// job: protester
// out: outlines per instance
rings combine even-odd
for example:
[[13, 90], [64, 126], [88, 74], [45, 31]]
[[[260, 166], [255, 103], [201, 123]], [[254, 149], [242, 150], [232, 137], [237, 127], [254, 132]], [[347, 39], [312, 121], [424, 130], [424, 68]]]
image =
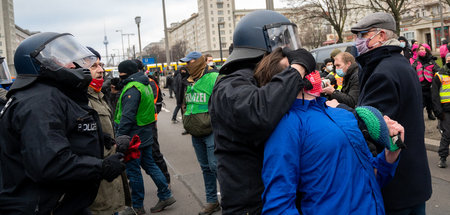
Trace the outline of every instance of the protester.
[[214, 69], [216, 69], [216, 67], [214, 63], [213, 58], [211, 54], [205, 54], [204, 56], [206, 60], [207, 65], [211, 68]]
[[169, 98], [173, 98], [174, 90], [174, 80], [173, 76], [171, 72], [170, 71], [166, 78], [166, 86], [168, 87], [169, 91]]
[[400, 46], [403, 50], [402, 54], [404, 54], [402, 55], [406, 57], [405, 58], [409, 60], [413, 55], [409, 45], [408, 41], [405, 37], [401, 36], [398, 39], [400, 43]]
[[[264, 162], [262, 173], [265, 189], [262, 197], [264, 205], [262, 214], [384, 214], [384, 211], [380, 188], [393, 177], [397, 165], [396, 161], [400, 151], [393, 152], [386, 150], [374, 159], [368, 148], [354, 115], [346, 110], [338, 108], [332, 108], [325, 106], [325, 98], [320, 98], [321, 86], [321, 79], [316, 71], [306, 76], [314, 88], [300, 92], [290, 110], [280, 122], [265, 145]], [[391, 130], [391, 135], [396, 135], [403, 132], [403, 128], [397, 124]], [[373, 121], [379, 124], [378, 131], [383, 131], [381, 123], [385, 123], [380, 114], [381, 120]], [[378, 134], [388, 140], [389, 133], [387, 129]], [[266, 66], [265, 72], [275, 74]], [[297, 209], [296, 202], [300, 202]]]
[[139, 214], [146, 214], [143, 203], [145, 195], [144, 185], [140, 167], [142, 166], [146, 173], [151, 176], [158, 189], [157, 193], [159, 200], [157, 204], [150, 209], [152, 213], [161, 211], [166, 207], [172, 205], [176, 201], [173, 197], [171, 192], [168, 188], [167, 181], [162, 172], [155, 162], [152, 155], [153, 133], [152, 131], [155, 124], [151, 124], [155, 121], [155, 109], [154, 98], [149, 79], [143, 72], [139, 72], [137, 64], [131, 60], [122, 61], [118, 66], [121, 81], [119, 85], [122, 90], [120, 97], [118, 101], [114, 120], [117, 125], [116, 136], [126, 135], [132, 137], [137, 134], [140, 138], [141, 144], [139, 148], [141, 155], [139, 159], [132, 160], [126, 164], [127, 175], [128, 175], [132, 192], [133, 209]]
[[448, 42], [447, 40], [443, 38], [442, 41], [441, 39], [442, 44], [439, 49], [440, 53], [440, 54], [442, 65], [444, 65], [446, 61], [445, 57], [449, 52], [448, 46]]
[[419, 45], [417, 44], [413, 44], [412, 47], [412, 51], [413, 55], [412, 56], [409, 60], [411, 65], [415, 62], [418, 56], [418, 51]]
[[447, 53], [446, 58], [446, 62], [439, 72], [434, 77], [432, 83], [431, 92], [434, 112], [440, 122], [439, 124], [439, 128], [442, 132], [438, 154], [440, 158], [438, 165], [438, 167], [443, 168], [447, 168], [446, 160], [449, 154], [450, 132], [450, 93], [450, 53]]
[[98, 115], [93, 109], [88, 106], [87, 89], [92, 77], [88, 69], [96, 60], [96, 56], [75, 40], [72, 35], [46, 32], [36, 34], [24, 40], [16, 50], [14, 59], [15, 67], [18, 77], [8, 93], [11, 103], [4, 108], [0, 118], [0, 149], [1, 171], [9, 174], [4, 174], [0, 194], [0, 214], [90, 214], [88, 207], [95, 199], [101, 178], [111, 181], [121, 174], [126, 166], [120, 161], [123, 154], [114, 154], [102, 160], [103, 137]]
[[285, 17], [277, 12], [266, 10], [259, 10], [248, 14], [240, 20], [235, 29], [233, 39], [234, 49], [219, 72], [227, 75], [221, 78], [216, 84], [210, 99], [209, 108], [216, 147], [215, 152], [218, 163], [218, 178], [222, 197], [221, 202], [223, 214], [260, 214], [262, 207], [261, 195], [264, 189], [261, 177], [264, 144], [279, 121], [288, 110], [304, 85], [302, 76], [306, 73], [304, 67], [313, 70], [316, 66], [313, 56], [304, 49], [288, 52], [289, 55], [295, 55], [298, 60], [289, 62], [291, 66], [272, 78], [264, 87], [260, 87], [254, 77], [254, 72], [256, 65], [265, 55], [278, 47], [289, 47], [294, 50], [299, 48], [300, 43], [298, 38], [287, 35], [296, 35], [296, 26]]
[[[112, 112], [101, 91], [104, 79], [103, 78], [104, 72], [103, 65], [100, 61], [101, 57], [99, 53], [91, 47], [87, 47], [97, 58], [94, 64], [89, 68], [92, 78], [92, 80], [87, 91], [89, 100], [88, 105], [95, 110], [98, 114], [103, 134], [105, 135], [104, 141], [103, 156], [106, 157], [110, 156], [116, 153], [115, 148], [114, 133], [112, 121]], [[124, 188], [122, 179], [127, 181], [126, 175], [122, 175], [122, 177], [118, 177], [111, 182], [108, 182], [104, 180], [101, 181], [97, 196], [93, 204], [89, 207], [93, 215], [94, 214], [112, 214], [120, 211], [124, 209], [126, 201], [125, 198], [130, 196], [128, 186]], [[128, 203], [131, 203], [131, 199], [128, 199]], [[125, 192], [129, 192], [126, 195]], [[130, 204], [126, 206], [132, 206]]]
[[208, 102], [218, 75], [218, 73], [207, 65], [206, 58], [199, 52], [191, 52], [185, 57], [179, 60], [186, 63], [189, 74], [188, 80], [189, 84], [187, 87], [185, 98], [186, 112], [184, 113], [183, 124], [184, 128], [192, 135], [192, 143], [199, 163], [202, 170], [206, 195], [206, 205], [199, 213], [199, 215], [208, 215], [220, 210], [220, 206], [217, 195], [217, 161], [213, 151], [215, 147], [210, 118], [208, 111]]
[[405, 130], [405, 137], [404, 141], [408, 149], [401, 152], [399, 164], [393, 180], [382, 189], [385, 206], [387, 214], [425, 214], [425, 202], [431, 197], [431, 178], [424, 141], [424, 124], [420, 84], [414, 70], [407, 61], [400, 53], [402, 50], [395, 34], [396, 24], [392, 15], [386, 13], [378, 12], [366, 16], [351, 28], [352, 33], [357, 34], [356, 45], [360, 56], [356, 58], [362, 69], [359, 73], [360, 87], [360, 94], [357, 106], [373, 106], [389, 117], [403, 126]]
[[336, 74], [343, 78], [341, 91], [335, 90], [333, 86], [329, 85], [322, 89], [322, 93], [326, 94], [330, 100], [335, 99], [340, 103], [346, 104], [348, 106], [354, 109], [358, 101], [359, 91], [359, 84], [358, 73], [359, 67], [356, 63], [355, 59], [350, 53], [346, 52], [340, 52], [335, 58], [334, 64], [336, 68]]
[[412, 65], [415, 69], [422, 87], [423, 105], [426, 109], [428, 114], [428, 120], [433, 120], [437, 119], [433, 115], [432, 111], [431, 90], [431, 83], [434, 75], [439, 71], [439, 67], [435, 61], [435, 57], [432, 56], [430, 47], [426, 43], [419, 45], [418, 52], [418, 57]]
[[187, 84], [187, 79], [189, 75], [186, 68], [185, 67], [181, 67], [176, 73], [174, 78], [174, 82], [175, 88], [174, 86], [176, 102], [176, 106], [173, 112], [172, 119], [171, 118], [172, 123], [176, 123], [178, 122], [177, 117], [178, 111], [182, 110], [180, 111], [182, 116], [184, 112], [182, 108], [183, 99], [184, 97]]
[[[334, 71], [334, 69], [333, 60], [331, 58], [327, 58], [324, 60], [325, 72], [323, 72], [319, 75], [323, 78], [327, 77], [328, 75]], [[334, 75], [333, 76], [334, 78]]]

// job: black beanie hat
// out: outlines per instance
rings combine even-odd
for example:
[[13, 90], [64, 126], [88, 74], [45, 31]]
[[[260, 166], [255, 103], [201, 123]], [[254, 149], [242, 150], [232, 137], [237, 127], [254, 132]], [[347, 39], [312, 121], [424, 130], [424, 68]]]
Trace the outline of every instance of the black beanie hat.
[[136, 63], [132, 60], [124, 60], [126, 61], [122, 61], [118, 66], [119, 73], [128, 73], [126, 74], [131, 75], [138, 72], [138, 68]]
[[91, 47], [85, 47], [90, 51], [100, 60], [101, 60], [101, 56], [96, 50]]
[[132, 60], [136, 63], [139, 70], [144, 70], [144, 65], [141, 60], [137, 59]]

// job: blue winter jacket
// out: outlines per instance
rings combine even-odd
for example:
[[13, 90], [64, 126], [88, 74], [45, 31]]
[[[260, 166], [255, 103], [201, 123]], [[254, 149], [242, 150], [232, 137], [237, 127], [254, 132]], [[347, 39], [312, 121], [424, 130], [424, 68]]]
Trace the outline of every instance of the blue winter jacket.
[[[299, 214], [300, 209], [305, 214], [331, 214], [380, 215], [385, 214], [381, 191], [381, 187], [393, 177], [398, 161], [393, 164], [387, 163], [383, 152], [376, 157], [372, 156], [361, 132], [358, 127], [356, 119], [352, 113], [343, 109], [326, 107], [324, 97], [316, 100], [296, 100], [290, 110], [280, 122], [265, 145], [263, 170], [262, 174], [265, 190], [262, 196], [263, 202], [263, 214]], [[301, 208], [296, 209], [296, 194], [301, 201]], [[377, 176], [374, 172], [375, 167], [377, 171]]]

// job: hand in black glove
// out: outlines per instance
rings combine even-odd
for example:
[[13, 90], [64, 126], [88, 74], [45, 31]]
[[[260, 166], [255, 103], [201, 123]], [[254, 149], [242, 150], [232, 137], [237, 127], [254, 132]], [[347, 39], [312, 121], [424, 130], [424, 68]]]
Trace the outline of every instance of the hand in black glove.
[[104, 159], [102, 163], [102, 178], [108, 181], [109, 182], [111, 182], [122, 173], [125, 169], [125, 164], [119, 159], [123, 158], [124, 154], [120, 153], [116, 153]]
[[300, 48], [296, 50], [291, 50], [288, 48], [283, 48], [282, 53], [288, 58], [289, 64], [298, 64], [304, 67], [306, 72], [306, 75], [310, 73], [315, 70], [316, 66], [316, 62], [314, 58], [311, 53], [306, 50], [302, 48]]
[[116, 151], [121, 153], [126, 154], [127, 151], [129, 147], [131, 139], [132, 138], [126, 135], [122, 135], [122, 136], [117, 137], [115, 141], [117, 144], [117, 146]]
[[104, 145], [106, 149], [110, 150], [112, 146], [116, 144], [115, 140], [113, 138], [112, 139], [110, 135], [106, 134], [104, 134]]

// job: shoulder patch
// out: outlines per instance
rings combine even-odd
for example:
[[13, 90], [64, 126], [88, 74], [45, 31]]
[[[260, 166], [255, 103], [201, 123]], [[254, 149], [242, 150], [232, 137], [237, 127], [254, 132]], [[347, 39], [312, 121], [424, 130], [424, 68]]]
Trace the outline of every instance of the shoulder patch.
[[129, 95], [128, 94], [127, 98], [131, 98], [133, 96]]

